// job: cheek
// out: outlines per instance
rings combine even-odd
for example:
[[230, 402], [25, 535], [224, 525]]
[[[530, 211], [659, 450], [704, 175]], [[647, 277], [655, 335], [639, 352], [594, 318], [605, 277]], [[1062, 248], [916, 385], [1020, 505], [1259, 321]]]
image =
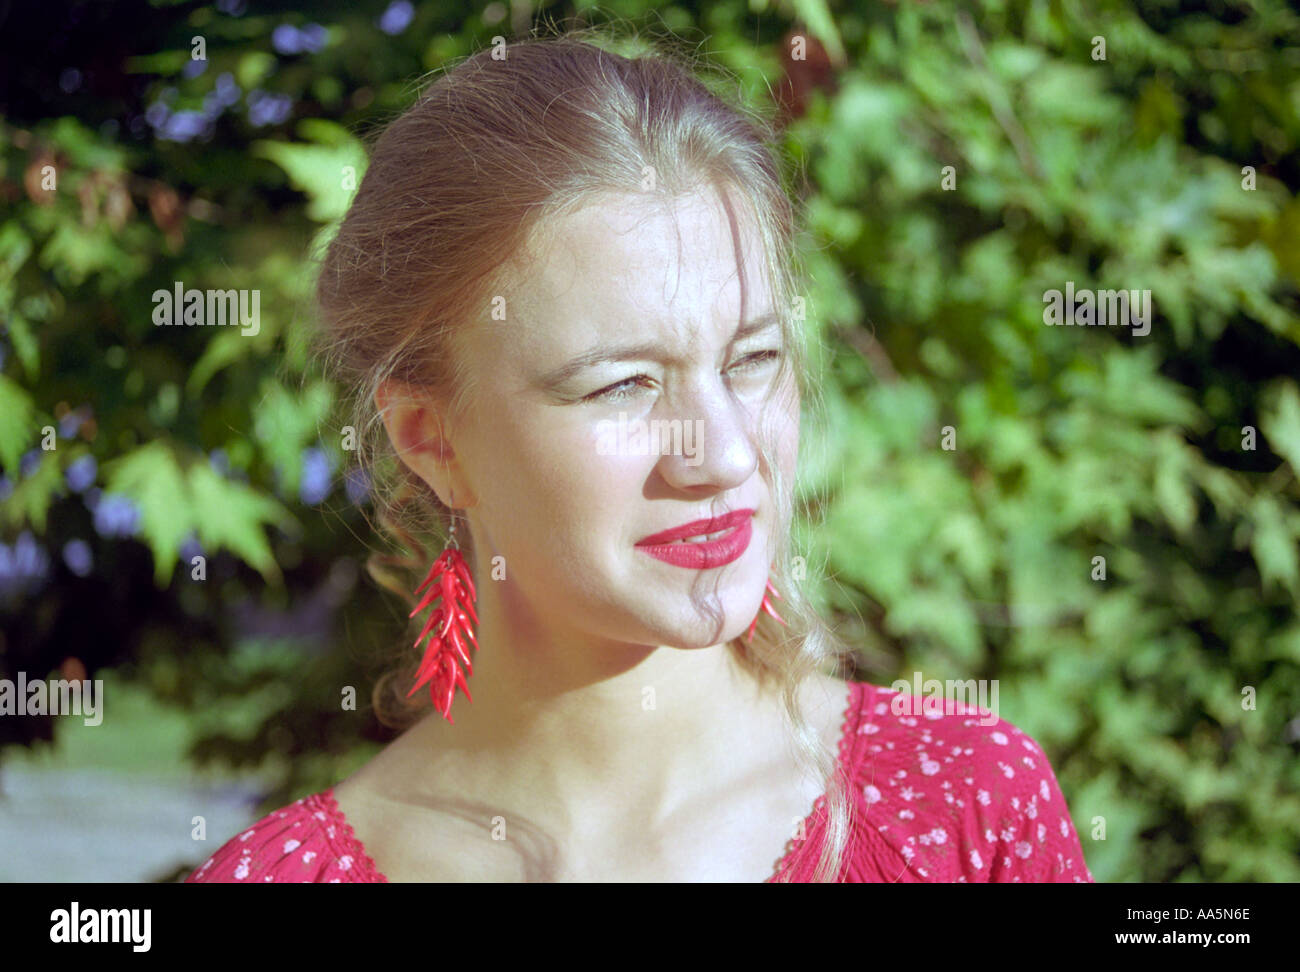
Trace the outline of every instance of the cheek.
[[794, 474], [797, 463], [800, 437], [800, 401], [797, 391], [791, 385], [783, 393], [775, 395], [767, 405], [763, 426], [774, 447], [776, 460], [783, 474], [790, 476]]
[[784, 487], [781, 496], [776, 495], [776, 485], [773, 477], [769, 474], [765, 478], [772, 493], [771, 499], [780, 507], [777, 517], [784, 522], [792, 515], [791, 507], [795, 480], [797, 473], [800, 437], [800, 411], [797, 395], [774, 400], [771, 407], [771, 417], [767, 431], [773, 438], [774, 455], [773, 459]]
[[785, 407], [779, 421], [779, 426], [781, 430], [781, 448], [782, 460], [788, 471], [792, 472], [797, 460], [800, 436], [800, 403], [798, 397], [795, 395], [784, 403]]
[[600, 454], [598, 438], [592, 423], [569, 418], [543, 406], [535, 410], [513, 411], [504, 407], [485, 415], [474, 436], [479, 444], [472, 474], [497, 544], [515, 545], [516, 537], [531, 551], [548, 550], [551, 559], [584, 548], [581, 558], [590, 560], [594, 543], [619, 539], [646, 474], [643, 457]]

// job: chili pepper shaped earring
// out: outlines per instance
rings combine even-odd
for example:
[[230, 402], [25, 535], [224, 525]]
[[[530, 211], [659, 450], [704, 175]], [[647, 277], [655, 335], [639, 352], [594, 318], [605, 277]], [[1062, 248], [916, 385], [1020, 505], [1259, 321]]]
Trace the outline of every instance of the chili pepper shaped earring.
[[472, 703], [466, 680], [472, 673], [471, 650], [477, 651], [477, 637], [470, 623], [479, 623], [474, 608], [476, 592], [469, 570], [460, 552], [453, 519], [446, 547], [414, 594], [428, 589], [409, 617], [413, 617], [440, 599], [414, 643], [415, 648], [427, 637], [428, 643], [408, 698], [427, 683], [434, 708], [450, 723], [455, 724], [449, 712], [458, 686]]
[[[746, 643], [751, 642], [759, 619], [764, 611], [770, 615], [783, 625], [787, 624], [775, 610], [767, 593], [765, 593], [759, 612], [755, 617], [748, 630], [746, 637]], [[773, 598], [781, 599], [769, 578], [767, 582], [767, 590]]]

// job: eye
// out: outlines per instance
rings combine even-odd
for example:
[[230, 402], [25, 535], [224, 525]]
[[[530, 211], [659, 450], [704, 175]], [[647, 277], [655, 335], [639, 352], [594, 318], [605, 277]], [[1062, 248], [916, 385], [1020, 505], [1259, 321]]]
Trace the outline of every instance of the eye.
[[730, 367], [727, 371], [753, 371], [781, 357], [781, 351], [777, 349], [766, 349], [742, 357]]
[[584, 396], [583, 401], [621, 402], [631, 397], [637, 387], [652, 387], [653, 383], [651, 378], [643, 374], [639, 374]]

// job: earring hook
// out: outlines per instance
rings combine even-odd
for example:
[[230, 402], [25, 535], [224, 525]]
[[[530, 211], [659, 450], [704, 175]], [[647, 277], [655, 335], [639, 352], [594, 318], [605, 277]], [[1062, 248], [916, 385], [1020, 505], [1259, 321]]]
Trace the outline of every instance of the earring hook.
[[[459, 542], [456, 533], [456, 526], [457, 516], [455, 507], [451, 504], [450, 509], [451, 516], [448, 543], [454, 549], [459, 550]], [[450, 498], [452, 504], [454, 504], [454, 491]]]

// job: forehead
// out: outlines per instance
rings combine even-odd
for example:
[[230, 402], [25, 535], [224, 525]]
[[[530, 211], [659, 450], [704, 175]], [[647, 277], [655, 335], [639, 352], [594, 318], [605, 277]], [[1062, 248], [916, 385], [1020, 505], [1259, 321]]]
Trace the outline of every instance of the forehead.
[[668, 199], [655, 195], [609, 195], [540, 227], [508, 277], [507, 307], [513, 335], [525, 346], [548, 344], [589, 346], [593, 340], [617, 335], [650, 333], [685, 344], [731, 334], [738, 322], [770, 310], [772, 300], [764, 265], [762, 239], [745, 205], [727, 206], [717, 190], [703, 189], [694, 194]]

